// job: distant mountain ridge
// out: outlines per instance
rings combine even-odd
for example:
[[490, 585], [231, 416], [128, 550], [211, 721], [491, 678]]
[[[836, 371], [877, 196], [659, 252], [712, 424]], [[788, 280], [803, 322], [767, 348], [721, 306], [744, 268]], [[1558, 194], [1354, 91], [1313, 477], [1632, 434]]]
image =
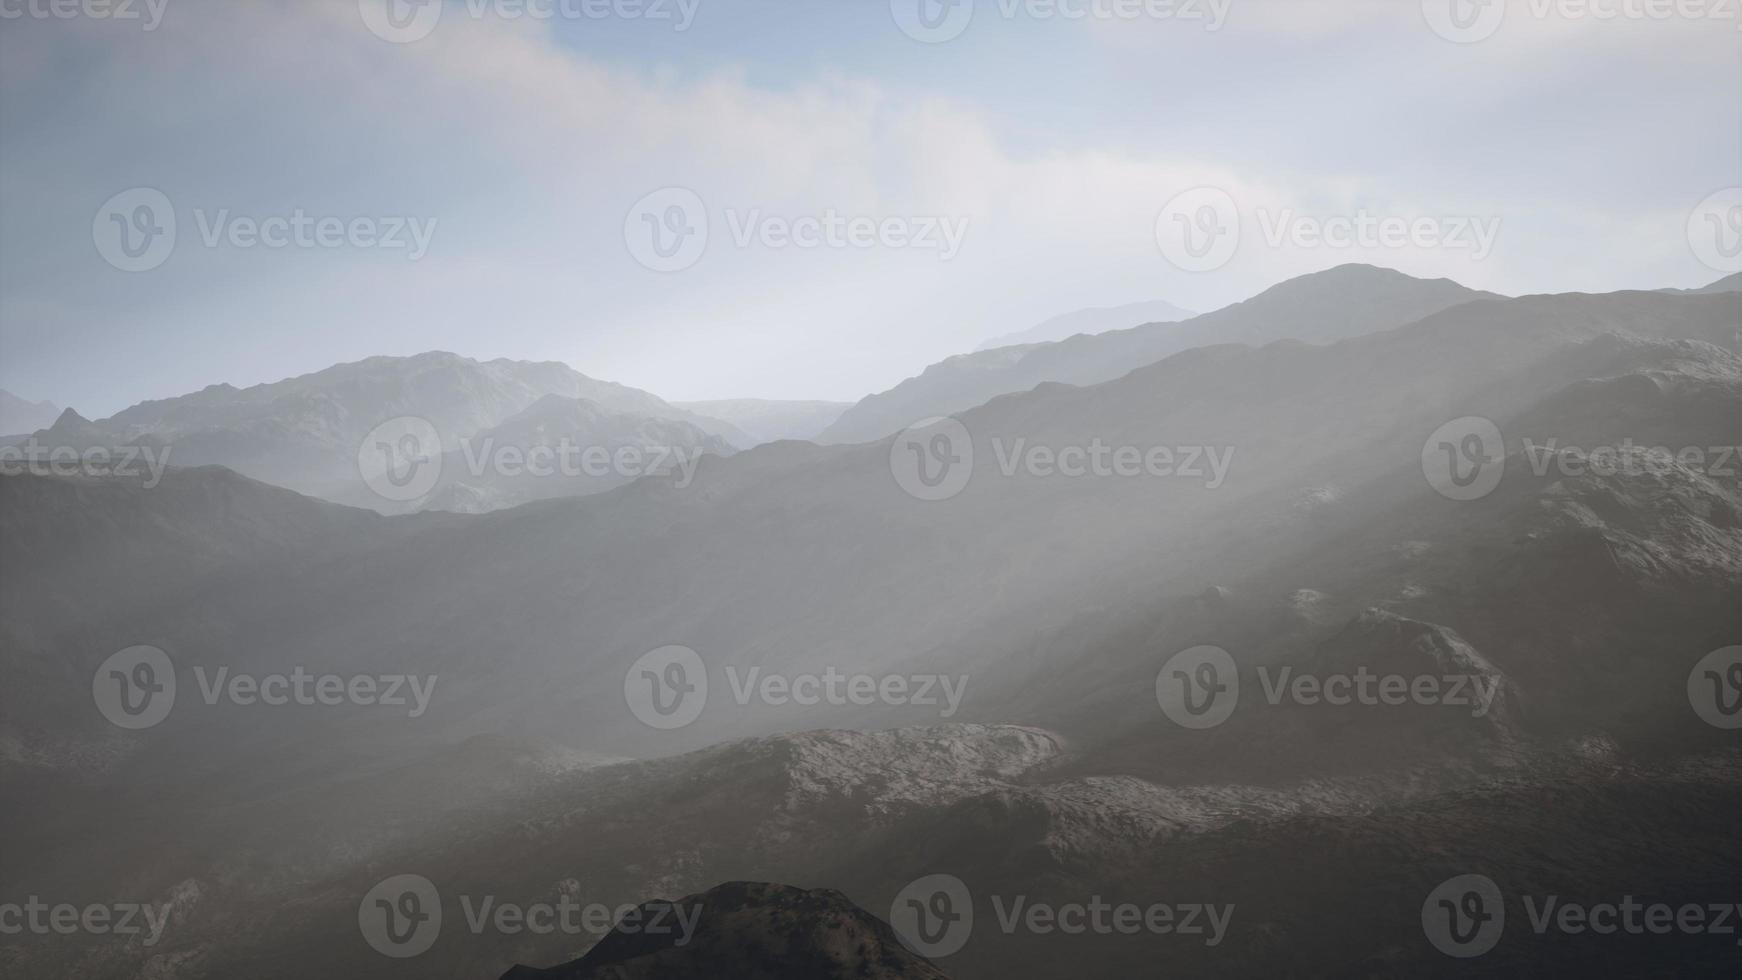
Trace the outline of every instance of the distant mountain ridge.
[[[735, 425], [749, 436], [754, 445], [785, 440], [813, 440], [852, 405], [846, 402], [737, 399], [733, 400], [674, 403], [680, 408]], [[751, 444], [739, 448], [752, 448]]]
[[0, 436], [27, 434], [52, 425], [62, 411], [50, 401], [32, 402], [19, 397], [6, 390], [0, 389]]
[[64, 416], [38, 435], [40, 443], [84, 448], [93, 445], [170, 447], [172, 466], [222, 465], [260, 480], [309, 494], [369, 507], [379, 502], [363, 492], [357, 459], [365, 436], [378, 425], [400, 417], [419, 417], [432, 425], [447, 452], [458, 448], [461, 441], [503, 424], [549, 396], [586, 401], [618, 416], [681, 422], [731, 448], [750, 443], [749, 437], [730, 424], [673, 406], [649, 392], [588, 377], [558, 362], [480, 361], [445, 352], [430, 352], [408, 357], [375, 357], [280, 381], [241, 388], [221, 383], [184, 396], [141, 403], [97, 422]]
[[1011, 346], [1061, 341], [1080, 334], [1093, 335], [1116, 329], [1127, 329], [1154, 323], [1168, 323], [1186, 320], [1198, 315], [1163, 301], [1156, 300], [1118, 306], [1089, 308], [1056, 316], [1025, 330], [996, 337], [980, 345], [976, 352]]
[[923, 419], [951, 415], [983, 404], [1000, 395], [1025, 391], [1050, 381], [1081, 386], [1103, 383], [1186, 350], [1230, 343], [1258, 346], [1282, 340], [1321, 344], [1403, 326], [1465, 302], [1499, 297], [1446, 280], [1422, 280], [1392, 270], [1363, 265], [1346, 265], [1286, 281], [1244, 302], [1176, 324], [1153, 324], [1050, 343], [997, 349], [946, 359], [890, 390], [861, 400], [818, 437], [822, 443], [865, 442], [887, 437]]

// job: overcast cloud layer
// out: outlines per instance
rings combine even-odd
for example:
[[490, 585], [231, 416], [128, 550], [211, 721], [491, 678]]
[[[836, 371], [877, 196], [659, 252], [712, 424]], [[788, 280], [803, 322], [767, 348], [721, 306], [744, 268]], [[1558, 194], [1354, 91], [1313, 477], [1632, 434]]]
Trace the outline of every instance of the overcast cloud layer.
[[[1521, 0], [1492, 37], [1462, 45], [1436, 35], [1418, 2], [1233, 1], [1215, 4], [1226, 21], [1058, 16], [983, 0], [959, 37], [925, 44], [902, 31], [901, 3], [669, 2], [669, 16], [511, 18], [452, 2], [427, 38], [395, 44], [372, 33], [358, 2], [138, 1], [139, 21], [41, 16], [46, 0], [4, 0], [0, 56], [0, 387], [96, 415], [221, 381], [244, 385], [367, 356], [445, 349], [480, 358], [552, 359], [674, 399], [746, 397], [856, 399], [985, 340], [1071, 309], [1159, 299], [1206, 311], [1302, 272], [1360, 260], [1506, 293], [1700, 285], [1723, 275], [1689, 248], [1689, 212], [1742, 174], [1742, 37], [1735, 15], [1654, 19], [1541, 16]], [[1458, 220], [1498, 229], [1487, 254], [1457, 247], [1330, 248], [1266, 242], [1266, 217], [1361, 215]], [[1157, 247], [1157, 214], [1181, 192], [1207, 185], [1228, 191], [1246, 220], [1238, 253], [1214, 271], [1184, 272]], [[149, 272], [117, 270], [93, 244], [100, 209], [119, 191], [161, 190], [178, 219], [175, 252]], [[653, 271], [625, 244], [647, 194], [681, 186], [704, 202], [710, 225], [706, 251], [680, 272]], [[427, 247], [239, 247], [217, 223], [299, 215], [421, 228]], [[807, 217], [900, 224], [943, 247], [779, 247], [746, 222]]]

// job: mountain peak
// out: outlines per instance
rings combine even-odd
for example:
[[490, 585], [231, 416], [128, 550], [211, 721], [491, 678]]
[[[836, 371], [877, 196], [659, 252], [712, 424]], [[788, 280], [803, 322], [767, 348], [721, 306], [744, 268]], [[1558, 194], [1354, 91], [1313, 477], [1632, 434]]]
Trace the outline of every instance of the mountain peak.
[[518, 966], [503, 975], [502, 980], [673, 980], [752, 976], [787, 980], [948, 980], [936, 967], [906, 949], [888, 924], [858, 907], [839, 892], [826, 889], [805, 890], [785, 885], [737, 881], [673, 902], [646, 902], [624, 922], [672, 921], [677, 927], [663, 932], [618, 926], [580, 960], [547, 971]]

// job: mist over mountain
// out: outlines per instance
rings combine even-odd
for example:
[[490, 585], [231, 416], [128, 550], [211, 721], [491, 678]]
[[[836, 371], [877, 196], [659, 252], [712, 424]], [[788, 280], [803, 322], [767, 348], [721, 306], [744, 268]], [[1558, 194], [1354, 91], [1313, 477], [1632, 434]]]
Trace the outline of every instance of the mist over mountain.
[[848, 403], [817, 401], [773, 401], [753, 399], [678, 403], [681, 408], [734, 425], [750, 437], [752, 444], [739, 447], [746, 448], [768, 442], [791, 440], [811, 441], [849, 407]]
[[976, 352], [1005, 347], [1061, 341], [1081, 334], [1092, 335], [1118, 329], [1125, 329], [1155, 323], [1172, 323], [1192, 318], [1195, 314], [1163, 301], [1156, 300], [1113, 307], [1099, 307], [1071, 312], [1048, 319], [1028, 329], [992, 338], [977, 348]]
[[[901, 440], [845, 447], [785, 442], [733, 454], [686, 426], [691, 444], [711, 447], [687, 483], [679, 472], [488, 513], [387, 516], [310, 499], [218, 468], [170, 469], [160, 482], [20, 473], [0, 476], [0, 643], [9, 684], [0, 696], [9, 877], [28, 890], [71, 878], [175, 904], [178, 929], [155, 947], [94, 947], [76, 959], [36, 942], [10, 953], [25, 971], [57, 964], [97, 978], [171, 967], [193, 975], [493, 976], [518, 963], [688, 976], [697, 955], [623, 936], [530, 933], [475, 919], [480, 895], [520, 908], [564, 901], [615, 909], [744, 880], [833, 888], [876, 918], [896, 922], [906, 885], [943, 873], [968, 884], [978, 913], [972, 939], [939, 967], [971, 979], [1033, 970], [1126, 976], [1140, 964], [1242, 977], [1349, 969], [1434, 976], [1452, 962], [1426, 944], [1398, 947], [1399, 915], [1453, 873], [1477, 867], [1511, 887], [1599, 898], [1625, 889], [1718, 902], [1742, 860], [1725, 831], [1741, 784], [1734, 745], [1688, 709], [1689, 668], [1742, 629], [1742, 488], [1721, 458], [1742, 441], [1742, 297], [1635, 292], [1476, 299], [1342, 340], [1220, 344], [1171, 355], [1098, 385], [1045, 384], [956, 415], [972, 444], [965, 485], [947, 500], [919, 500], [900, 483]], [[879, 922], [778, 892], [732, 900], [731, 927], [702, 946], [710, 963], [809, 935], [777, 958], [825, 956], [835, 969], [896, 960]], [[1147, 934], [1089, 942], [994, 926], [1014, 895], [1042, 902], [1232, 903], [1225, 944]], [[293, 664], [310, 674], [434, 677], [423, 707], [303, 706], [273, 712], [200, 694], [213, 670], [259, 677]], [[403, 962], [320, 937], [356, 933], [359, 900], [379, 881], [410, 872], [436, 883], [446, 918], [431, 953]], [[90, 678], [109, 654], [145, 642], [169, 655], [181, 689], [173, 713], [146, 731], [121, 731], [90, 708]], [[1175, 654], [1208, 644], [1230, 655], [1241, 693], [1227, 721], [1204, 731], [1181, 726], [1157, 699]], [[1436, 429], [1477, 413], [1501, 433], [1496, 486], [1478, 499], [1455, 500], [1423, 473]], [[628, 698], [645, 655], [672, 643], [695, 651], [709, 689], [693, 721], [653, 728]], [[1444, 705], [1324, 704], [1292, 694], [1299, 675], [1461, 678]], [[830, 673], [937, 683], [904, 703], [767, 699], [760, 684]], [[1527, 933], [1485, 963], [1495, 975], [1556, 961], [1644, 969], [1660, 952], [1648, 943], [1597, 950]], [[1173, 470], [1098, 477], [1037, 468], [1032, 452], [1095, 444], [1170, 449]], [[520, 446], [558, 432], [613, 432], [622, 419], [589, 402], [548, 395], [495, 433]], [[1677, 950], [1685, 976], [1722, 975], [1734, 951], [1715, 937]], [[134, 818], [90, 853], [96, 798]], [[1386, 855], [1426, 851], [1435, 857], [1401, 876]], [[830, 944], [831, 920], [872, 939]]]
[[1420, 280], [1392, 270], [1349, 264], [1283, 283], [1243, 302], [1178, 323], [1152, 324], [1031, 346], [1001, 348], [947, 359], [888, 391], [863, 399], [820, 435], [820, 442], [862, 442], [886, 437], [922, 420], [964, 411], [1002, 394], [1021, 392], [1050, 381], [1085, 386], [1113, 380], [1141, 366], [1192, 348], [1231, 343], [1259, 346], [1283, 339], [1319, 344], [1404, 325], [1464, 302], [1493, 296], [1444, 280]]
[[[552, 397], [585, 402], [612, 420], [569, 421], [570, 434], [611, 450], [645, 437], [676, 437], [684, 449], [724, 450], [753, 441], [731, 424], [681, 409], [639, 389], [589, 378], [562, 364], [500, 360], [481, 362], [449, 353], [433, 352], [404, 358], [378, 357], [244, 390], [222, 383], [185, 396], [137, 404], [107, 419], [91, 421], [69, 414], [34, 436], [43, 454], [60, 447], [82, 452], [92, 447], [148, 448], [174, 466], [221, 465], [254, 478], [316, 496], [364, 506], [394, 506], [364, 486], [359, 459], [371, 430], [406, 417], [425, 423], [439, 445], [424, 447], [432, 455], [459, 452], [461, 443], [494, 435], [493, 444], [528, 448], [531, 431], [550, 419], [518, 418]], [[507, 493], [500, 489], [446, 490], [445, 505], [481, 510], [558, 493], [559, 481], [546, 480], [536, 488]], [[568, 482], [566, 493], [593, 488], [577, 480]]]
[[30, 402], [0, 388], [0, 435], [6, 435], [30, 433], [53, 424], [62, 411], [50, 401]]

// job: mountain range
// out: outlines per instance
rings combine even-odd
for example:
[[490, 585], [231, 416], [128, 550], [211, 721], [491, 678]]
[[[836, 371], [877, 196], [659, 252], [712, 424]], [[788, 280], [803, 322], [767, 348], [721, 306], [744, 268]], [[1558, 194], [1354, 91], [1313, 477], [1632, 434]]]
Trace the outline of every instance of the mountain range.
[[[173, 468], [156, 487], [118, 478], [0, 474], [1, 768], [8, 877], [22, 894], [63, 883], [170, 903], [182, 913], [161, 944], [58, 947], [32, 936], [6, 949], [9, 969], [87, 976], [499, 976], [515, 964], [563, 964], [572, 976], [709, 976], [626, 939], [468, 928], [461, 899], [635, 906], [661, 895], [713, 896], [737, 912], [746, 944], [704, 958], [737, 965], [785, 935], [839, 953], [815, 929], [830, 918], [897, 976], [1195, 975], [1502, 976], [1564, 968], [1611, 975], [1730, 976], [1736, 950], [1725, 938], [1533, 935], [1518, 904], [1504, 944], [1477, 962], [1448, 958], [1422, 938], [1422, 901], [1442, 881], [1479, 870], [1517, 896], [1719, 902], [1742, 870], [1733, 817], [1742, 796], [1742, 758], [1733, 736], [1689, 710], [1689, 671], [1742, 631], [1742, 485], [1721, 459], [1742, 441], [1742, 294], [1629, 292], [1503, 298], [1355, 266], [1288, 283], [1219, 314], [1229, 336], [1141, 361], [1207, 319], [1034, 347], [1061, 373], [952, 414], [969, 444], [952, 446], [965, 480], [952, 497], [922, 500], [901, 478], [905, 438], [831, 445], [778, 441], [609, 489], [483, 513], [388, 516], [309, 498], [218, 467]], [[263, 675], [296, 667], [311, 673], [435, 676], [427, 712], [204, 703], [195, 669]], [[1232, 907], [1226, 943], [1172, 934], [1068, 937], [999, 925], [1015, 901]], [[91, 707], [91, 678], [106, 656], [139, 643], [164, 650], [183, 687], [170, 718], [146, 731], [120, 731]], [[357, 937], [358, 903], [376, 882], [410, 872], [436, 883], [446, 912], [440, 939], [418, 959], [383, 958]], [[929, 967], [894, 954], [877, 919], [895, 921], [912, 884], [944, 875], [963, 883], [976, 910], [970, 938]], [[791, 678], [829, 672], [959, 682], [959, 703], [797, 703], [738, 695], [751, 671]], [[1469, 704], [1332, 705], [1273, 695], [1280, 673], [1463, 678], [1483, 699]], [[688, 726], [653, 728], [627, 698], [644, 656], [675, 644], [694, 650], [710, 689]], [[1206, 645], [1230, 656], [1240, 695], [1225, 722], [1202, 730], [1178, 724], [1160, 690], [1175, 656]], [[1468, 460], [1495, 485], [1466, 499], [1431, 473], [1441, 431], [1473, 418], [1492, 424], [1500, 442]], [[1170, 453], [1168, 470], [1076, 476], [1040, 462], [1091, 445]], [[1589, 466], [1598, 448], [1638, 466]]]

